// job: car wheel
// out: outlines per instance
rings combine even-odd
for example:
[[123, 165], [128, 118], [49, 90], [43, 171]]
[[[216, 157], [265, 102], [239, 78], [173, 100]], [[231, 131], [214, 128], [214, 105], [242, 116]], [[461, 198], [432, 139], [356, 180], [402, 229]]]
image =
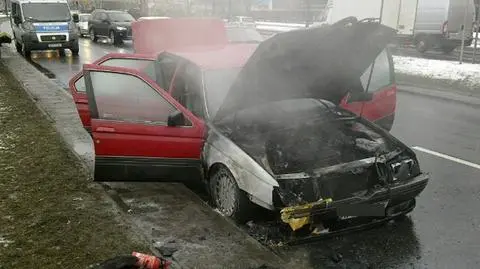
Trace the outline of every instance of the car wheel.
[[71, 50], [73, 56], [78, 56], [79, 54], [79, 48], [73, 48], [69, 49]]
[[240, 223], [246, 222], [249, 218], [249, 214], [251, 206], [251, 203], [244, 191], [240, 190], [231, 172], [225, 166], [220, 166], [211, 173], [210, 180], [210, 190], [213, 202], [220, 212], [224, 215], [231, 218]]
[[26, 47], [25, 43], [23, 44], [22, 45], [22, 53], [25, 58], [30, 58], [31, 56], [31, 51], [30, 49]]
[[111, 30], [109, 35], [110, 41], [112, 45], [118, 45], [122, 44], [122, 42], [121, 38], [119, 38], [113, 30]]
[[95, 32], [93, 28], [92, 27], [89, 31], [90, 40], [93, 42], [96, 42], [97, 40], [97, 36], [96, 38]]
[[15, 41], [15, 46], [18, 53], [22, 53], [22, 46], [19, 42]]
[[425, 53], [429, 48], [430, 45], [428, 39], [425, 37], [419, 37], [416, 42], [416, 47], [417, 51], [421, 53]]

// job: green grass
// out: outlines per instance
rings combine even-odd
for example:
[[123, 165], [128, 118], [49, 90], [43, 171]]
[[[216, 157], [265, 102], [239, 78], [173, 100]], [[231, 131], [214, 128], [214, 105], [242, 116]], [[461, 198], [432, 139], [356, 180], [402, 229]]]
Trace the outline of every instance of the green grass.
[[131, 228], [122, 223], [122, 219], [104, 193], [96, 184], [92, 183], [87, 172], [82, 169], [77, 160], [66, 148], [52, 126], [37, 109], [5, 67], [0, 64], [0, 268], [70, 268], [85, 268], [89, 265], [119, 254], [127, 254], [133, 251], [147, 251], [147, 243], [134, 237]]

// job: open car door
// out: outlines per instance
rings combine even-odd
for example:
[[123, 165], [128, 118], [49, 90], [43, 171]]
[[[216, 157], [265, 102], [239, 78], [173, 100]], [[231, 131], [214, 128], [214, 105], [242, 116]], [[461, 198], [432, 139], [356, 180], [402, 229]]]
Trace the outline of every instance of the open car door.
[[198, 178], [201, 167], [200, 157], [204, 141], [205, 124], [172, 98], [167, 92], [162, 89], [150, 78], [138, 70], [125, 68], [94, 65], [84, 65], [85, 83], [89, 110], [91, 117], [91, 127], [95, 153], [95, 165], [94, 180], [101, 181], [181, 181], [188, 179]]
[[[150, 77], [154, 78], [155, 74], [154, 65], [150, 64], [156, 59], [153, 56], [141, 54], [132, 54], [110, 53], [92, 63], [96, 65], [113, 66], [140, 69], [147, 73]], [[72, 78], [69, 82], [69, 88], [74, 101], [83, 126], [87, 131], [91, 131], [90, 115], [88, 109], [88, 103], [84, 78], [83, 71], [81, 71]]]

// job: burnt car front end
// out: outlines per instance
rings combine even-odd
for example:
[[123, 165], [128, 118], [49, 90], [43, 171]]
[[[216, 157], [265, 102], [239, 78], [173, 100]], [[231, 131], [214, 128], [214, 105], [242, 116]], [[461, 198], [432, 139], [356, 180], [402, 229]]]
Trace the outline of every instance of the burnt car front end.
[[[268, 172], [263, 177], [271, 176], [278, 184], [270, 184], [271, 195], [256, 200], [270, 201], [268, 207], [280, 211], [282, 220], [290, 225], [293, 230], [297, 230], [309, 224], [335, 222], [345, 219], [360, 217], [383, 219], [408, 213], [415, 205], [415, 198], [425, 189], [430, 176], [421, 172], [415, 153], [410, 149], [378, 126], [363, 119], [324, 100], [306, 99], [296, 99], [269, 103], [239, 112], [217, 125], [221, 133], [253, 160], [258, 166], [255, 170], [262, 169]], [[237, 162], [237, 171], [244, 169], [242, 162]], [[248, 171], [235, 173], [241, 175], [253, 170], [248, 167]], [[256, 185], [252, 182], [246, 185]]]

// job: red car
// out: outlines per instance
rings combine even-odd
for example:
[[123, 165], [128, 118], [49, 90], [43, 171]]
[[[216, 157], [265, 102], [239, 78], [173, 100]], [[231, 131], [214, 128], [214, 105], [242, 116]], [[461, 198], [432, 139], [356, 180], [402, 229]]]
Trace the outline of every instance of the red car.
[[[71, 82], [71, 89], [85, 128], [90, 128], [95, 148], [95, 180], [110, 181], [118, 180], [139, 181], [143, 180], [178, 181], [205, 180], [215, 203], [222, 213], [239, 221], [247, 220], [252, 203], [271, 210], [289, 209], [289, 219], [311, 214], [321, 218], [332, 218], [331, 211], [346, 204], [367, 204], [385, 212], [390, 217], [404, 215], [415, 208], [415, 197], [425, 188], [429, 176], [421, 172], [414, 152], [378, 126], [338, 106], [342, 104], [375, 116], [374, 110], [393, 103], [394, 94], [365, 94], [365, 73], [372, 61], [380, 56], [393, 34], [393, 30], [379, 24], [366, 22], [349, 25], [337, 24], [330, 27], [291, 32], [277, 35], [259, 45], [247, 44], [228, 44], [166, 51], [154, 57], [135, 55], [111, 55], [95, 63], [84, 66], [84, 75], [78, 75]], [[373, 72], [366, 84], [382, 86], [383, 82]]]

